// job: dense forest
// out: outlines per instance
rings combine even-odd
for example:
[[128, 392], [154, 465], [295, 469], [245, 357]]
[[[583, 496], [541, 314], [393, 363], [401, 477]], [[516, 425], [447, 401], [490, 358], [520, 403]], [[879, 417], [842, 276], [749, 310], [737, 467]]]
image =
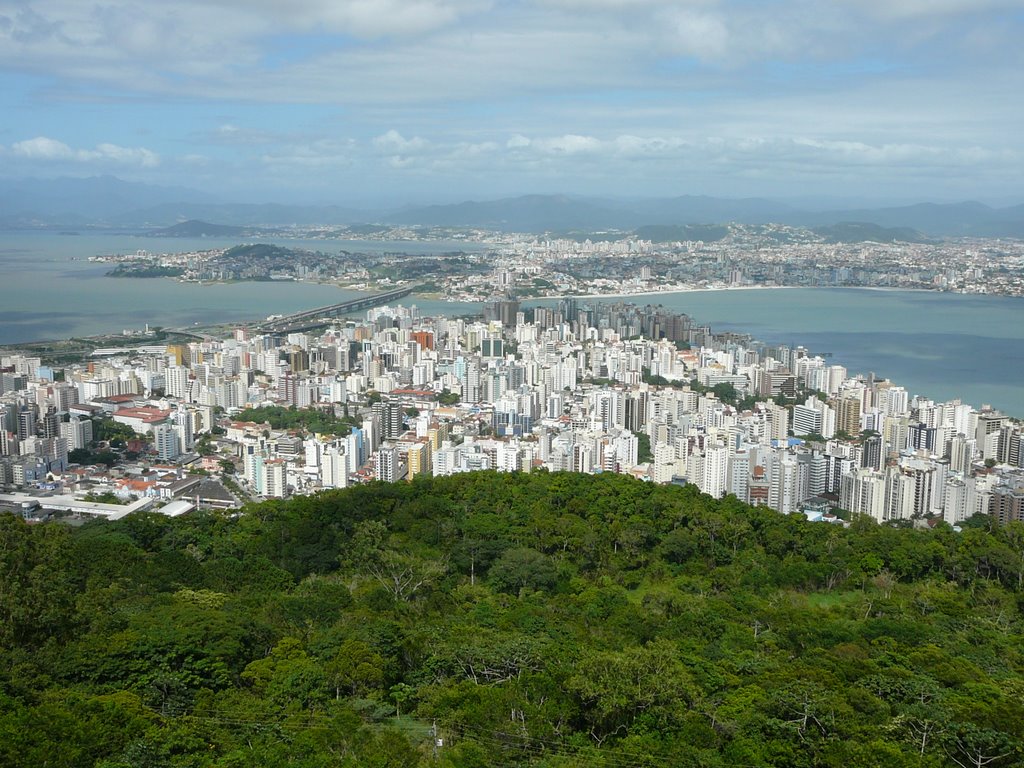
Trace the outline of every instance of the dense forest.
[[539, 474], [476, 473], [393, 485], [375, 484], [246, 507], [240, 514], [140, 515], [73, 528], [0, 516], [0, 765], [13, 767], [302, 766], [700, 766], [728, 768], [827, 766], [953, 766], [995, 768], [1024, 765], [1024, 525], [995, 528], [976, 518], [960, 532], [889, 527], [859, 519], [846, 529], [701, 495], [692, 487], [655, 486], [615, 475]]

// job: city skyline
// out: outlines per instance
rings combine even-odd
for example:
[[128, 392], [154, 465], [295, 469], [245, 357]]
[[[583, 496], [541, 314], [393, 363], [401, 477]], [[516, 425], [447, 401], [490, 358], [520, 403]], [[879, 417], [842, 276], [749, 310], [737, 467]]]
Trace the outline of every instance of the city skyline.
[[[959, 399], [936, 401], [912, 392], [893, 380], [857, 373], [802, 346], [771, 345], [699, 324], [683, 312], [628, 303], [587, 306], [570, 297], [555, 305], [525, 309], [513, 300], [487, 305], [483, 319], [420, 315], [415, 307], [381, 306], [368, 309], [364, 320], [333, 318], [293, 332], [252, 327], [155, 346], [106, 351], [100, 358], [59, 368], [29, 354], [3, 355], [0, 445], [0, 482], [24, 488], [51, 476], [70, 488], [86, 480], [115, 496], [166, 496], [154, 471], [189, 467], [217, 473], [237, 497], [282, 498], [374, 480], [393, 482], [472, 471], [618, 473], [657, 483], [689, 483], [715, 499], [728, 493], [744, 503], [841, 523], [828, 509], [870, 516], [879, 522], [931, 518], [955, 525], [982, 512], [1003, 523], [1020, 519], [1024, 453], [1019, 421], [987, 406], [977, 409]], [[94, 436], [112, 429], [135, 444], [131, 460], [118, 460], [136, 480], [111, 475], [94, 461]], [[4, 499], [117, 518], [127, 513], [109, 504], [94, 508], [66, 495], [45, 499], [23, 494]], [[180, 490], [203, 480], [177, 472], [170, 478]]]
[[882, 202], [977, 199], [997, 205], [1020, 202], [1024, 143], [1015, 129], [1024, 119], [1024, 69], [1017, 40], [1024, 22], [1024, 2], [880, 2], [852, 0], [823, 7], [793, 0], [767, 9], [750, 3], [571, 0], [540, 4], [462, 0], [304, 2], [284, 8], [224, 1], [216, 4], [121, 2], [101, 8], [69, 3], [0, 3], [0, 106], [7, 118], [0, 130], [0, 163], [7, 178], [111, 175], [151, 184], [192, 186], [224, 200], [385, 205], [477, 199], [536, 192], [639, 196], [690, 194]]

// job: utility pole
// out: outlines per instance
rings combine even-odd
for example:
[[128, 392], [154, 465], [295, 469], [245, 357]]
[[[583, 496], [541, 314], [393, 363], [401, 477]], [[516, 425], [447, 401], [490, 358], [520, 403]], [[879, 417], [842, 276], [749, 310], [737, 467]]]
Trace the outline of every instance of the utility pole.
[[434, 720], [432, 724], [431, 733], [433, 744], [433, 748], [432, 752], [434, 761], [437, 761], [440, 749], [444, 746], [444, 739], [438, 735], [438, 732], [436, 720]]

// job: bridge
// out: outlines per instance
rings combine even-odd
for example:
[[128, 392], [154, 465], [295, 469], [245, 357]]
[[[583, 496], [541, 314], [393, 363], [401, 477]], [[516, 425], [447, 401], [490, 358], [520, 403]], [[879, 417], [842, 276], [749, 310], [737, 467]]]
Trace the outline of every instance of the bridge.
[[387, 304], [392, 301], [406, 297], [417, 290], [419, 286], [413, 285], [334, 304], [279, 317], [256, 326], [260, 331], [274, 333], [288, 333], [308, 330], [328, 325], [336, 318], [355, 312]]

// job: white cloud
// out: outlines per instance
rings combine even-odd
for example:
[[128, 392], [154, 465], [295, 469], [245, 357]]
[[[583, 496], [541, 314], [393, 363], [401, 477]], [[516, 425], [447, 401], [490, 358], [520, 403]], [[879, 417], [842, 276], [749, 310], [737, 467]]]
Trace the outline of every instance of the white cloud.
[[[687, 179], [700, 168], [727, 175], [809, 174], [816, 168], [842, 173], [864, 168], [875, 180], [945, 169], [1020, 172], [1024, 142], [1016, 128], [1024, 122], [1024, 47], [1017, 45], [1022, 23], [1002, 11], [1024, 7], [1024, 0], [778, 0], [514, 0], [180, 0], [171, 5], [142, 0], [0, 0], [0, 70], [18, 86], [0, 100], [8, 135], [37, 137], [6, 146], [8, 160], [151, 168], [161, 161], [155, 148], [176, 159], [163, 167], [195, 166], [203, 155], [209, 169], [272, 174], [296, 180], [316, 169], [369, 169], [402, 178], [414, 173], [459, 174], [497, 184], [535, 172], [552, 180], [605, 177], [603, 189], [614, 189], [620, 174]], [[67, 101], [81, 102], [98, 100], [119, 132], [106, 134], [115, 142], [90, 146], [69, 130]], [[128, 132], [132, 126], [158, 124], [155, 102], [181, 111], [147, 139]], [[25, 109], [32, 98], [49, 109]], [[24, 93], [42, 81], [47, 89]]]
[[[167, 6], [141, 0], [112, 0], [102, 5], [66, 0], [0, 0], [0, 66], [62, 77], [77, 96], [76, 83], [102, 84], [145, 94], [168, 94], [198, 99], [293, 103], [382, 104], [440, 103], [454, 99], [486, 99], [505, 94], [555, 93], [561, 90], [716, 87], [722, 80], [714, 75], [765, 62], [790, 61], [810, 64], [914, 48], [911, 41], [935, 36], [937, 29], [958, 34], [956, 13], [1023, 6], [1024, 0], [844, 0], [838, 4], [795, 0], [766, 4], [724, 0], [559, 0], [501, 4], [494, 0], [263, 0], [186, 0]], [[910, 20], [928, 11], [940, 27], [914, 30]], [[675, 70], [680, 59], [700, 62], [699, 71]], [[971, 31], [979, 40], [995, 22], [985, 26], [983, 14], [977, 13], [980, 29]], [[987, 50], [986, 57], [1012, 56], [1012, 46], [1002, 46], [1003, 53]], [[742, 88], [738, 80], [728, 80], [729, 88]]]
[[41, 136], [14, 143], [11, 148], [12, 153], [19, 158], [42, 161], [72, 161], [86, 163], [110, 163], [122, 165], [131, 165], [150, 168], [160, 164], [159, 154], [145, 148], [129, 148], [110, 143], [101, 143], [93, 149], [74, 149], [62, 142], [48, 137]]
[[378, 136], [373, 139], [373, 144], [376, 148], [385, 152], [403, 154], [418, 152], [426, 148], [428, 144], [425, 140], [417, 136], [407, 140], [400, 133], [392, 129], [383, 134]]
[[596, 137], [573, 134], [567, 134], [562, 136], [532, 140], [530, 146], [546, 154], [563, 155], [572, 155], [599, 152], [602, 148], [602, 142]]
[[144, 148], [130, 148], [108, 143], [98, 144], [95, 150], [89, 151], [83, 151], [79, 153], [84, 160], [107, 160], [122, 164], [135, 165], [143, 167], [154, 167], [160, 164], [160, 158], [156, 153]]
[[47, 137], [40, 136], [35, 138], [14, 143], [11, 148], [14, 155], [31, 160], [64, 160], [73, 158], [75, 153], [67, 144]]
[[856, 140], [798, 136], [707, 136], [697, 139], [676, 135], [641, 136], [625, 133], [604, 138], [579, 134], [528, 137], [520, 134], [505, 142], [449, 143], [423, 140], [422, 151], [417, 154], [388, 153], [382, 161], [393, 170], [504, 174], [525, 169], [555, 173], [598, 172], [608, 180], [630, 175], [656, 178], [663, 175], [698, 170], [736, 176], [757, 175], [778, 171], [790, 175], [816, 175], [822, 172], [840, 173], [887, 174], [898, 168], [900, 173], [992, 168], [1020, 165], [1024, 155], [1014, 150], [991, 151], [978, 146], [901, 143], [874, 144]]

